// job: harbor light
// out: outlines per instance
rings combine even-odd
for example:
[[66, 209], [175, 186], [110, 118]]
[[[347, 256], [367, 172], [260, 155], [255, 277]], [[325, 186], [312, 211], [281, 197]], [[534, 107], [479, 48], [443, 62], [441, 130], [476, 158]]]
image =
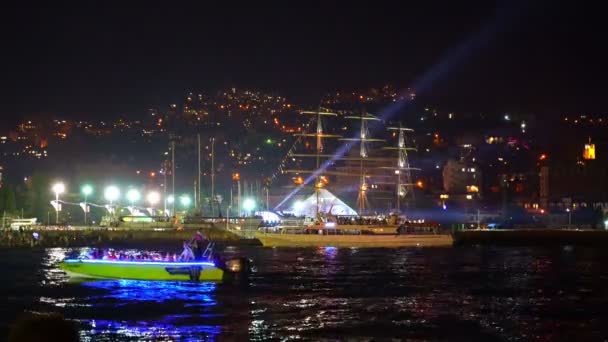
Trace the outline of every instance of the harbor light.
[[188, 208], [190, 206], [191, 202], [190, 196], [184, 195], [180, 197], [180, 202], [183, 207]]
[[87, 200], [89, 195], [93, 194], [93, 188], [90, 184], [86, 184], [82, 186], [81, 191], [84, 196], [84, 203], [83, 207], [84, 217], [84, 221], [85, 227], [87, 224], [87, 212], [89, 212], [89, 208], [87, 204]]
[[52, 191], [57, 195], [61, 194], [65, 192], [65, 186], [64, 184], [60, 182], [61, 183], [57, 183], [52, 186]]
[[93, 192], [93, 187], [91, 185], [87, 184], [86, 184], [82, 186], [81, 190], [82, 194], [86, 197], [92, 194]]
[[59, 211], [61, 211], [61, 206], [59, 202], [59, 195], [65, 192], [65, 186], [63, 183], [59, 182], [60, 183], [57, 183], [52, 186], [52, 190], [55, 194], [56, 199], [55, 200], [56, 218], [55, 223], [58, 224], [59, 220], [58, 221], [59, 215]]
[[150, 192], [149, 192], [146, 197], [147, 202], [152, 206], [154, 206], [160, 202], [160, 195], [158, 192], [154, 191]]
[[256, 206], [254, 199], [248, 198], [243, 201], [243, 209], [244, 209], [248, 212], [250, 212], [254, 210]]
[[128, 201], [132, 204], [140, 200], [141, 196], [140, 192], [138, 190], [134, 189], [129, 189], [127, 192], [126, 196]]
[[104, 193], [104, 198], [112, 204], [112, 203], [118, 199], [120, 195], [120, 191], [118, 187], [116, 186], [111, 185], [111, 186], [106, 187]]

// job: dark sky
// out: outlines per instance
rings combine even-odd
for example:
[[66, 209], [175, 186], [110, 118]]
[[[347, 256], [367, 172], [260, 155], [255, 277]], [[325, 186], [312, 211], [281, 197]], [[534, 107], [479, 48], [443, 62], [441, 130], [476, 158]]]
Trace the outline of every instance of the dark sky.
[[257, 87], [316, 102], [320, 94], [329, 89], [375, 86], [388, 82], [400, 87], [415, 86], [422, 99], [446, 109], [480, 111], [518, 110], [557, 113], [572, 111], [603, 112], [606, 108], [606, 87], [608, 54], [601, 8], [576, 7], [575, 2], [543, 1], [514, 1], [494, 2], [488, 1], [421, 1], [411, 2], [355, 1], [244, 2], [217, 1], [179, 2], [129, 2], [88, 1], [68, 6], [3, 8], [0, 17], [0, 68], [0, 113], [5, 121], [31, 114], [50, 113], [63, 116], [96, 118], [141, 112], [150, 106], [168, 104], [191, 90], [215, 90], [226, 86]]

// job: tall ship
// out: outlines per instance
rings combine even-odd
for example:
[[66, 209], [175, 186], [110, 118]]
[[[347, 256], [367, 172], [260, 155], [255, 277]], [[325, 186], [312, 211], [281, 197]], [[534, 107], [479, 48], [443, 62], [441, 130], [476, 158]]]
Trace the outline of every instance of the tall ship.
[[[431, 222], [413, 222], [407, 218], [407, 210], [415, 205], [414, 186], [411, 172], [419, 170], [410, 166], [408, 153], [416, 149], [407, 144], [406, 135], [414, 131], [399, 124], [385, 126], [380, 118], [363, 110], [356, 113], [339, 114], [322, 108], [316, 111], [304, 111], [300, 114], [312, 117], [308, 126], [315, 130], [299, 133], [296, 142], [306, 146], [311, 153], [289, 152], [289, 160], [300, 161], [298, 167], [286, 169], [284, 173], [292, 175], [297, 186], [275, 209], [282, 211], [284, 215], [280, 225], [262, 228], [256, 235], [264, 246], [294, 246], [387, 247], [412, 246], [443, 246], [452, 244], [451, 236], [440, 233], [439, 226]], [[391, 147], [385, 139], [375, 138], [370, 134], [370, 127], [379, 127], [387, 130], [395, 142]], [[342, 134], [324, 129], [324, 119], [336, 119], [346, 123], [341, 126]], [[359, 129], [354, 136], [344, 136], [348, 131], [348, 123]], [[329, 152], [328, 146], [333, 146], [333, 153]]]

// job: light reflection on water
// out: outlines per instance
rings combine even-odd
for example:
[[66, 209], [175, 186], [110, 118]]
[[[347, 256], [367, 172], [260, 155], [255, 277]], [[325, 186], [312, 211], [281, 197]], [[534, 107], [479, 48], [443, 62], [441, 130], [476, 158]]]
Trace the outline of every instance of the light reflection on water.
[[212, 295], [216, 288], [216, 283], [167, 282], [157, 281], [125, 280], [103, 280], [99, 281], [82, 282], [82, 286], [88, 287], [93, 289], [104, 290], [100, 296], [91, 296], [90, 300], [109, 299], [117, 300], [125, 303], [134, 302], [155, 302], [160, 304], [169, 301], [185, 301], [196, 303], [201, 306], [210, 306], [217, 305]]
[[[82, 336], [96, 336], [96, 340], [102, 339], [165, 340], [179, 339], [185, 341], [214, 340], [221, 331], [221, 316], [214, 308], [217, 304], [215, 297], [216, 283], [162, 282], [127, 280], [86, 281], [78, 285], [90, 294], [80, 300], [91, 305], [90, 311], [79, 311], [84, 317], [75, 318], [82, 327]], [[66, 304], [73, 307], [74, 302]]]
[[104, 339], [113, 340], [117, 338], [123, 339], [144, 340], [152, 340], [156, 341], [161, 340], [198, 341], [205, 340], [215, 340], [221, 331], [221, 326], [197, 325], [185, 325], [178, 321], [174, 321], [169, 318], [162, 321], [123, 321], [93, 320], [87, 321], [89, 328], [81, 330], [81, 338], [84, 340], [99, 341]]
[[443, 249], [361, 249], [323, 248], [293, 249], [233, 248], [230, 253], [252, 256], [260, 271], [252, 275], [247, 286], [214, 283], [158, 282], [115, 280], [73, 283], [55, 266], [71, 249], [49, 249], [45, 251], [0, 251], [0, 264], [8, 281], [0, 282], [0, 296], [7, 298], [2, 308], [3, 321], [10, 322], [21, 310], [42, 311], [58, 311], [78, 323], [84, 341], [159, 340], [246, 340], [291, 339], [370, 340], [375, 339], [521, 341], [533, 339], [601, 340], [608, 335], [608, 317], [605, 313], [608, 292], [608, 253], [601, 250], [546, 248], [513, 248], [468, 247]]

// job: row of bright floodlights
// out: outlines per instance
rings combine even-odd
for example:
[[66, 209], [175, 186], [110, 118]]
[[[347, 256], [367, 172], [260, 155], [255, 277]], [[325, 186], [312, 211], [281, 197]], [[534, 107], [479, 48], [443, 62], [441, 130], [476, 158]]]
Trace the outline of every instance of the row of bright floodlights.
[[[120, 198], [121, 191], [117, 186], [111, 185], [104, 189], [104, 197], [111, 205]], [[142, 197], [140, 192], [136, 189], [131, 188], [127, 191], [126, 196], [127, 201], [134, 204], [140, 201]], [[152, 206], [154, 206], [160, 202], [161, 196], [159, 192], [155, 191], [152, 191], [146, 194], [146, 201]], [[52, 185], [52, 190], [56, 197], [57, 202], [59, 199], [59, 195], [64, 193], [66, 189], [64, 183], [59, 182]], [[93, 186], [86, 184], [81, 187], [81, 192], [84, 196], [86, 201], [88, 196], [93, 193]], [[183, 207], [189, 207], [191, 203], [191, 198], [187, 195], [181, 195], [178, 200]], [[255, 209], [255, 201], [251, 199], [245, 199], [243, 203], [244, 209], [249, 211]], [[173, 195], [169, 195], [166, 199], [167, 203], [172, 203], [176, 200]]]

